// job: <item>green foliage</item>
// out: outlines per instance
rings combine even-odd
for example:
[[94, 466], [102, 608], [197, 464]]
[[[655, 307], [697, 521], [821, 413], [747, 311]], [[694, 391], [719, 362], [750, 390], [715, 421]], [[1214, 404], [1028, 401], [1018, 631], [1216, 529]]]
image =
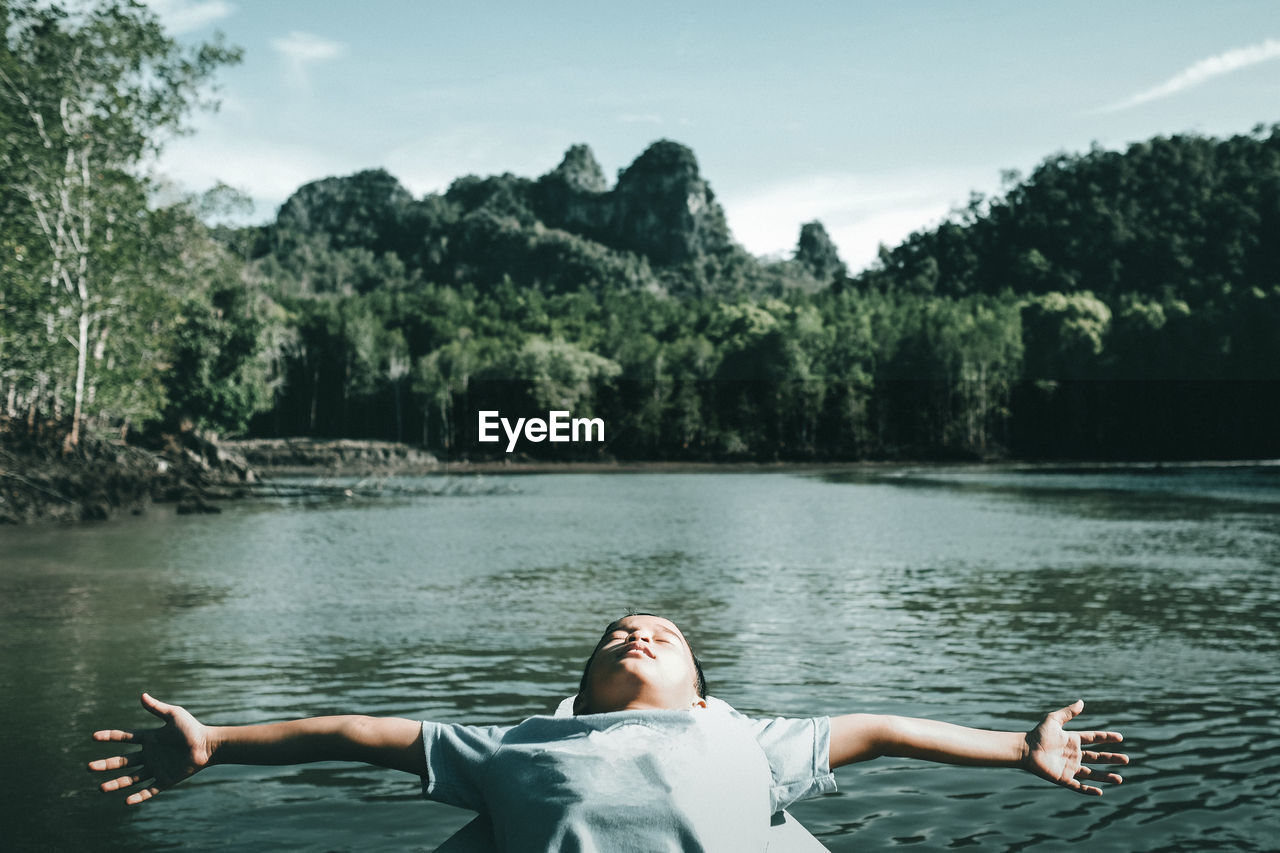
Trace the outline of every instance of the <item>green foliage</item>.
[[1097, 359], [1102, 353], [1112, 314], [1107, 305], [1086, 291], [1069, 295], [1055, 292], [1028, 299], [1022, 311], [1023, 328], [1028, 344], [1026, 358], [1026, 374], [1035, 379], [1085, 378], [1097, 375]]
[[1194, 307], [1213, 299], [1224, 283], [1275, 282], [1280, 275], [1280, 247], [1268, 236], [1278, 224], [1277, 203], [1280, 199], [1280, 136], [1275, 128], [1257, 128], [1253, 134], [1222, 140], [1190, 135], [1151, 139], [1118, 152], [1095, 148], [1081, 155], [1060, 154], [1046, 160], [1024, 179], [1013, 177], [1003, 197], [976, 200], [937, 229], [915, 233], [901, 245], [883, 254], [879, 266], [856, 277], [861, 286], [960, 295], [973, 292], [1066, 293], [1087, 290], [1112, 306], [1127, 292], [1158, 299], [1171, 292]]
[[[690, 249], [688, 228], [669, 254], [620, 252], [616, 202], [622, 197], [595, 179], [589, 150], [575, 148], [556, 171], [532, 183], [509, 175], [459, 180], [445, 197], [427, 197], [437, 212], [436, 260], [345, 293], [400, 294], [393, 310], [372, 309], [390, 331], [400, 330], [416, 366], [412, 388], [424, 441], [450, 453], [476, 452], [468, 421], [480, 407], [528, 415], [561, 403], [603, 415], [613, 430], [609, 449], [622, 455], [697, 458], [858, 458], [873, 456], [979, 457], [1008, 452], [1107, 454], [1109, 436], [1122, 453], [1143, 453], [1136, 429], [1105, 419], [1106, 411], [1130, 411], [1130, 424], [1148, 417], [1121, 382], [1249, 377], [1266, 382], [1277, 376], [1276, 287], [1234, 287], [1197, 260], [1201, 284], [1185, 295], [1172, 286], [1095, 293], [1079, 286], [1122, 268], [1123, 257], [1097, 261], [1096, 239], [1129, 240], [1127, 218], [1096, 200], [1088, 206], [1104, 236], [1081, 231], [1072, 217], [1081, 212], [1073, 169], [1122, 168], [1103, 152], [1051, 160], [999, 200], [974, 199], [949, 222], [883, 253], [879, 266], [849, 280], [819, 224], [806, 225], [794, 260], [763, 263], [736, 247]], [[645, 172], [650, 197], [696, 180], [696, 162], [683, 147], [660, 142], [619, 179], [624, 191]], [[316, 277], [331, 263], [317, 250], [290, 274]], [[368, 385], [342, 390], [376, 405], [387, 393]], [[322, 417], [311, 430], [339, 434], [348, 427]], [[1064, 210], [1036, 226], [1038, 212], [1054, 204]], [[1066, 243], [1082, 264], [1063, 264]], [[575, 220], [588, 212], [600, 218], [592, 227]]]
[[9, 407], [20, 401], [33, 418], [37, 409], [48, 408], [56, 418], [69, 411], [72, 420], [71, 443], [77, 441], [82, 420], [89, 414], [107, 421], [144, 421], [158, 417], [164, 408], [164, 392], [158, 370], [174, 302], [169, 280], [157, 280], [154, 264], [159, 220], [148, 208], [150, 186], [138, 175], [167, 133], [183, 132], [186, 114], [201, 103], [203, 87], [219, 65], [237, 60], [239, 54], [216, 41], [186, 51], [165, 35], [153, 13], [139, 4], [111, 0], [70, 8], [54, 3], [14, 0], [3, 8], [4, 35], [0, 53], [0, 163], [4, 173], [2, 239], [15, 276], [2, 301], [22, 305], [28, 319], [0, 327], [18, 371], [4, 370]]
[[[1219, 397], [1242, 413], [1280, 378], [1280, 250], [1270, 236], [1280, 225], [1280, 138], [1274, 128], [1223, 141], [1186, 136], [1050, 159], [995, 199], [976, 198], [941, 225], [883, 251], [875, 267], [850, 278], [822, 224], [805, 224], [791, 260], [761, 261], [733, 243], [718, 203], [691, 150], [667, 139], [652, 144], [609, 186], [589, 147], [573, 146], [554, 170], [534, 180], [509, 174], [459, 177], [446, 193], [415, 199], [385, 170], [319, 180], [299, 188], [266, 227], [209, 229], [201, 221], [228, 193], [157, 209], [139, 169], [162, 131], [179, 130], [201, 82], [236, 54], [217, 43], [183, 54], [142, 6], [105, 0], [75, 14], [35, 0], [7, 4], [0, 73], [0, 403], [10, 410], [84, 411], [104, 424], [189, 421], [219, 431], [408, 439], [455, 457], [492, 451], [475, 443], [475, 412], [493, 408], [515, 418], [561, 409], [607, 421], [609, 454], [647, 458], [847, 459], [892, 456], [970, 458], [1012, 453], [1051, 455], [1175, 454], [1242, 436], [1262, 448], [1274, 446], [1274, 417], [1219, 416]], [[1201, 390], [1224, 377], [1231, 392]], [[71, 123], [53, 106], [71, 101]]]
[[288, 253], [294, 240], [321, 237], [319, 244], [336, 250], [363, 249], [374, 255], [392, 252], [408, 255], [414, 199], [393, 176], [381, 169], [364, 171], [345, 178], [328, 178], [307, 184], [297, 190], [281, 207], [276, 220], [275, 234], [280, 249]]
[[492, 378], [521, 380], [528, 383], [531, 404], [538, 410], [558, 409], [589, 413], [589, 402], [594, 392], [594, 384], [618, 376], [622, 371], [617, 363], [561, 340], [549, 340], [539, 337], [531, 337], [516, 350], [507, 352], [486, 371]]

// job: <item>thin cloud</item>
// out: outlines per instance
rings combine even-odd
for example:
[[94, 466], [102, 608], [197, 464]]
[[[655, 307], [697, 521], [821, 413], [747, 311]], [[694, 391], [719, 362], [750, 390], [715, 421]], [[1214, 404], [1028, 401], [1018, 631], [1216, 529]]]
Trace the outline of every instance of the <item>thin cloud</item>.
[[953, 209], [967, 201], [970, 191], [992, 181], [987, 174], [961, 170], [932, 172], [910, 172], [886, 174], [836, 173], [809, 176], [720, 195], [734, 238], [753, 254], [771, 257], [787, 257], [794, 251], [801, 224], [816, 219], [822, 221], [844, 260], [855, 271], [875, 262], [880, 244], [892, 247], [914, 231], [939, 224]]
[[1159, 85], [1137, 93], [1116, 103], [1103, 108], [1099, 112], [1115, 112], [1128, 109], [1155, 100], [1168, 97], [1217, 77], [1267, 61], [1280, 58], [1280, 41], [1270, 38], [1258, 44], [1233, 49], [1198, 61]]
[[272, 216], [278, 206], [302, 184], [328, 176], [348, 174], [362, 168], [360, 164], [336, 157], [315, 147], [276, 142], [237, 135], [233, 130], [207, 127], [197, 134], [174, 140], [164, 151], [157, 166], [157, 172], [187, 191], [203, 191], [220, 182], [242, 189], [255, 202], [255, 211], [251, 218], [260, 221]]
[[638, 114], [626, 113], [618, 116], [618, 121], [622, 123], [633, 124], [660, 124], [664, 122], [660, 115], [653, 114]]
[[316, 63], [339, 59], [347, 53], [347, 45], [313, 34], [300, 31], [292, 31], [285, 37], [273, 39], [270, 46], [285, 60], [291, 84], [305, 87], [308, 82], [308, 68]]
[[454, 180], [465, 175], [493, 175], [507, 172], [530, 176], [543, 174], [553, 169], [573, 141], [556, 129], [526, 126], [519, 134], [500, 124], [473, 123], [453, 126], [432, 134], [404, 140], [375, 161], [399, 179], [415, 195], [444, 192]]
[[149, 0], [148, 4], [159, 17], [169, 32], [173, 34], [182, 34], [200, 29], [229, 16], [235, 11], [235, 6], [224, 0]]

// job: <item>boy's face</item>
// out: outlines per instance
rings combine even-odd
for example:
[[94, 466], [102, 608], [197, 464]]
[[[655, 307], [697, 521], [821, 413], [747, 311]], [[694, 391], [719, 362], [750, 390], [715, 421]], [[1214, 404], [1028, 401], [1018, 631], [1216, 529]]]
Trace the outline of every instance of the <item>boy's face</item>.
[[[591, 712], [643, 709], [686, 709], [697, 706], [705, 708], [705, 702], [697, 695], [695, 671], [691, 649], [680, 630], [669, 620], [657, 616], [635, 615], [619, 619], [608, 627], [592, 655], [586, 681]], [[586, 697], [580, 696], [574, 710], [578, 713], [586, 712]]]

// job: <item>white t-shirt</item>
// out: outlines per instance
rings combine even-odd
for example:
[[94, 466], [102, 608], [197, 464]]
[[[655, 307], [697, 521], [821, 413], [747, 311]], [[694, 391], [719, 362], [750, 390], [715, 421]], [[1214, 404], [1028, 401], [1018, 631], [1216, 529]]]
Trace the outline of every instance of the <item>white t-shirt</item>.
[[713, 699], [705, 709], [618, 712], [580, 716], [535, 716], [513, 727], [484, 727], [423, 723], [423, 736], [428, 774], [423, 780], [424, 795], [433, 800], [477, 811], [489, 817], [497, 850], [503, 851], [696, 851], [764, 851], [772, 815], [796, 800], [836, 790], [829, 766], [829, 718], [751, 720]]

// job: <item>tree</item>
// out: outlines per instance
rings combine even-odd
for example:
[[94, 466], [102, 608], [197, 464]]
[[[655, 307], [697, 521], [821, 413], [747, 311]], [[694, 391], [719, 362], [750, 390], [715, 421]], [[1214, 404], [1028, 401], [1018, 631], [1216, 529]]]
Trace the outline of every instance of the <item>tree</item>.
[[1025, 370], [1028, 378], [1039, 380], [1056, 380], [1094, 376], [1098, 358], [1103, 352], [1106, 335], [1112, 316], [1111, 310], [1091, 293], [1086, 291], [1070, 295], [1054, 292], [1027, 300], [1022, 310], [1023, 331], [1026, 348]]
[[167, 296], [172, 318], [161, 325], [160, 359], [170, 367], [162, 376], [168, 424], [188, 422], [202, 429], [238, 433], [245, 430], [252, 415], [270, 408], [280, 380], [282, 354], [291, 338], [284, 324], [284, 309], [241, 279], [242, 265], [226, 247], [213, 240], [204, 224], [195, 216], [196, 208], [208, 206], [206, 201], [196, 205], [182, 204], [152, 211], [153, 225], [146, 268], [153, 281], [143, 283], [151, 293]]
[[473, 374], [484, 365], [489, 353], [497, 344], [492, 341], [477, 341], [468, 328], [461, 328], [454, 340], [420, 358], [412, 380], [412, 389], [423, 397], [424, 445], [431, 446], [430, 438], [427, 432], [430, 421], [430, 408], [433, 404], [439, 411], [440, 437], [438, 446], [448, 455], [454, 447], [456, 430], [454, 398], [461, 398], [464, 407]]
[[538, 410], [567, 410], [579, 414], [590, 414], [592, 400], [601, 382], [612, 380], [621, 374], [621, 368], [617, 363], [566, 341], [532, 337], [494, 368], [495, 376], [505, 379], [516, 379], [528, 381], [531, 401]]
[[91, 348], [108, 336], [110, 324], [127, 314], [129, 269], [137, 265], [137, 229], [145, 218], [148, 193], [142, 166], [159, 150], [165, 134], [182, 132], [187, 114], [196, 106], [213, 105], [202, 89], [218, 66], [239, 60], [239, 51], [224, 46], [220, 39], [186, 51], [164, 33], [156, 16], [141, 4], [124, 0], [104, 0], [82, 11], [35, 0], [11, 0], [3, 10], [4, 39], [0, 55], [0, 102], [3, 106], [5, 139], [0, 154], [7, 179], [25, 204], [20, 211], [49, 254], [39, 278], [48, 282], [51, 294], [45, 322], [69, 342], [75, 354], [70, 445], [78, 444], [85, 402]]

